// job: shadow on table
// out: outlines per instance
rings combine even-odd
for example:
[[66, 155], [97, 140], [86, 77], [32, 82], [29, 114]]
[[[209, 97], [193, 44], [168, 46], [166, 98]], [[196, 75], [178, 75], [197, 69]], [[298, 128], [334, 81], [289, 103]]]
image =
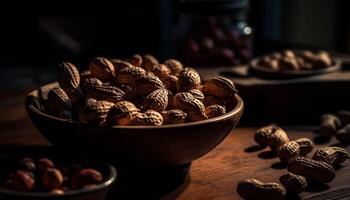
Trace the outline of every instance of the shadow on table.
[[340, 147], [344, 148], [348, 146], [350, 144], [340, 143], [342, 142], [338, 142], [329, 146], [336, 147]]
[[331, 138], [318, 135], [315, 135], [313, 139], [313, 142], [316, 144], [323, 145], [321, 144], [326, 144], [330, 142]]
[[326, 190], [330, 188], [329, 185], [323, 183], [315, 182], [309, 182], [307, 188], [306, 187], [305, 191], [314, 193], [319, 192], [325, 191]]
[[187, 164], [185, 165], [169, 168], [162, 168], [153, 169], [136, 167], [124, 166], [116, 166], [118, 173], [118, 177], [117, 182], [110, 191], [106, 199], [106, 200], [123, 199], [158, 199], [172, 192], [176, 193], [175, 196], [179, 195], [188, 185], [188, 181], [185, 180], [187, 176], [191, 165]]
[[302, 199], [299, 194], [291, 193], [287, 193], [286, 198], [285, 196], [285, 200], [301, 200]]
[[266, 147], [259, 145], [255, 145], [248, 147], [245, 149], [244, 148], [244, 152], [250, 153], [260, 151], [266, 148]]
[[269, 150], [270, 151], [265, 151], [258, 154], [258, 157], [262, 159], [272, 159], [277, 157], [277, 153], [273, 151]]
[[286, 169], [288, 164], [284, 162], [279, 161], [277, 162], [272, 164], [271, 167], [271, 168], [276, 169]]

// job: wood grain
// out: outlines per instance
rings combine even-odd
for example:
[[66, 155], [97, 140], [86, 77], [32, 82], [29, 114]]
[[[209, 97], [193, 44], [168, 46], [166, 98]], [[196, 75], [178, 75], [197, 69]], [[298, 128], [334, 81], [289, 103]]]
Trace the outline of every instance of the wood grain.
[[[240, 199], [235, 190], [238, 181], [250, 177], [259, 179], [263, 181], [278, 181], [279, 176], [286, 172], [284, 166], [279, 164], [278, 158], [267, 149], [262, 149], [254, 145], [253, 136], [256, 128], [252, 127], [241, 128], [234, 130], [224, 142], [212, 151], [203, 157], [193, 162], [189, 174], [175, 186], [166, 188], [161, 186], [155, 187], [147, 187], [147, 192], [141, 193], [140, 188], [132, 186], [120, 186], [119, 182], [109, 196], [108, 199], [130, 199], [131, 196], [144, 197], [141, 199], [157, 199], [170, 200], [175, 199], [182, 200], [207, 200], [211, 199], [228, 200]], [[9, 148], [17, 148], [25, 146], [46, 146], [50, 144], [41, 136], [31, 123], [25, 112], [24, 105], [24, 97], [28, 91], [8, 92], [1, 91], [0, 94], [0, 149]], [[307, 192], [302, 193], [300, 198], [304, 199], [325, 199], [329, 198], [340, 199], [348, 199], [350, 195], [348, 191], [350, 186], [350, 163], [348, 160], [342, 168], [338, 169], [336, 173], [336, 179], [328, 185], [320, 185], [309, 188]], [[314, 138], [314, 133], [306, 130], [298, 130], [294, 127], [286, 129], [291, 139], [302, 137]], [[318, 144], [317, 147], [329, 145], [338, 145], [337, 141], [335, 139], [325, 144]], [[118, 188], [123, 188], [125, 192], [120, 192]], [[291, 199], [298, 199], [298, 197], [294, 197]], [[124, 179], [128, 179], [127, 175]]]

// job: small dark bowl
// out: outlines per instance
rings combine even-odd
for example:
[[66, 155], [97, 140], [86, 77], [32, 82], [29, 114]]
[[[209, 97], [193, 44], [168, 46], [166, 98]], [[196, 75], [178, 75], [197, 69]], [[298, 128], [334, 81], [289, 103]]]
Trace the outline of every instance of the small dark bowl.
[[181, 124], [156, 126], [128, 126], [102, 127], [70, 121], [52, 116], [45, 113], [41, 110], [42, 106], [38, 95], [48, 93], [46, 92], [58, 84], [54, 83], [42, 87], [40, 91], [35, 90], [28, 95], [26, 101], [26, 106], [27, 112], [35, 126], [48, 141], [58, 147], [72, 148], [77, 149], [107, 157], [116, 161], [136, 163], [142, 166], [155, 166], [159, 167], [174, 166], [186, 164], [204, 155], [213, 149], [222, 142], [238, 122], [243, 112], [243, 100], [236, 94], [231, 100], [237, 102], [235, 108], [224, 115], [206, 120]]
[[41, 150], [29, 151], [25, 149], [26, 153], [21, 153], [9, 154], [0, 156], [1, 169], [1, 173], [0, 177], [3, 181], [6, 175], [12, 172], [16, 169], [13, 165], [16, 161], [18, 162], [20, 158], [26, 157], [37, 158], [49, 158], [55, 160], [59, 165], [64, 163], [69, 164], [76, 163], [81, 164], [88, 167], [91, 167], [101, 172], [103, 176], [103, 182], [95, 187], [93, 188], [86, 188], [68, 191], [61, 195], [53, 194], [46, 192], [24, 192], [2, 189], [0, 189], [0, 199], [9, 200], [92, 200], [90, 199], [99, 200], [104, 200], [109, 190], [116, 180], [117, 176], [117, 173], [114, 167], [108, 164], [94, 159], [88, 158], [84, 158], [73, 156], [72, 153], [59, 153], [52, 151], [49, 149], [39, 149]]
[[[261, 66], [258, 64], [261, 58], [271, 55], [269, 54], [257, 57], [252, 60], [251, 61], [249, 65], [250, 65], [249, 72], [253, 74], [254, 75], [264, 78], [273, 79], [286, 79], [301, 78], [310, 76], [317, 75], [325, 74], [333, 72], [338, 71], [341, 69], [341, 63], [338, 59], [332, 58], [333, 63], [332, 66], [322, 69], [303, 70], [295, 71], [290, 70], [282, 71], [278, 71], [274, 70]], [[300, 51], [295, 51], [296, 54], [300, 53]]]

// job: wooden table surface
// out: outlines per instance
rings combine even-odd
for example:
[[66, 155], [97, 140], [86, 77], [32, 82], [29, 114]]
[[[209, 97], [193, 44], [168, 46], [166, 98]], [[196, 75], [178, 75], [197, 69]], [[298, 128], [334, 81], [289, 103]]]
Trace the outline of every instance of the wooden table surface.
[[[278, 158], [267, 149], [262, 149], [255, 145], [253, 138], [253, 134], [256, 128], [250, 127], [239, 127], [234, 129], [225, 141], [212, 151], [203, 157], [193, 162], [189, 174], [177, 186], [157, 197], [166, 200], [177, 199], [182, 200], [193, 200], [197, 199], [204, 200], [214, 199], [225, 200], [240, 199], [235, 190], [238, 181], [247, 178], [257, 178], [263, 181], [278, 181], [279, 176], [287, 172], [285, 167], [278, 162]], [[47, 146], [48, 142], [42, 137], [31, 123], [25, 112], [24, 103], [25, 94], [29, 91], [0, 91], [0, 148], [6, 147], [41, 146]], [[300, 197], [291, 197], [291, 199], [327, 199], [334, 196], [338, 199], [350, 199], [349, 191], [350, 183], [350, 163], [348, 160], [336, 173], [336, 179], [328, 185], [321, 185], [310, 187], [307, 192], [302, 193]], [[314, 133], [306, 130], [297, 130], [296, 127], [289, 127], [287, 131], [291, 139], [302, 137], [314, 138]], [[333, 140], [326, 144], [318, 144], [316, 147], [328, 145], [338, 145], [337, 141]], [[146, 196], [142, 199], [147, 199], [151, 198]], [[155, 186], [154, 191], [159, 190]], [[118, 199], [124, 199], [120, 195]], [[111, 197], [107, 199], [116, 199]]]

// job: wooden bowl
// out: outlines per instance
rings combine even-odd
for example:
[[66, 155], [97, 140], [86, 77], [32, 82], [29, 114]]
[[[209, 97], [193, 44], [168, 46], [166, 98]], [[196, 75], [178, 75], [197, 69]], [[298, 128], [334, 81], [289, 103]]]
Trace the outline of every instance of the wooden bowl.
[[156, 126], [133, 126], [101, 127], [67, 120], [55, 117], [42, 112], [41, 107], [42, 107], [39, 96], [57, 85], [57, 83], [42, 86], [41, 90], [36, 90], [29, 93], [26, 99], [26, 109], [29, 116], [36, 127], [49, 142], [60, 148], [70, 148], [109, 157], [122, 162], [132, 162], [144, 166], [173, 166], [186, 164], [206, 154], [220, 144], [235, 126], [238, 122], [243, 112], [243, 101], [237, 94], [231, 99], [237, 102], [235, 108], [224, 115], [206, 120], [181, 124]]
[[[338, 59], [332, 58], [333, 62], [332, 66], [326, 67], [328, 68], [318, 69], [304, 70], [294, 71], [290, 70], [282, 71], [278, 71], [261, 66], [258, 64], [260, 60], [261, 59], [266, 56], [267, 56], [271, 55], [269, 54], [257, 57], [252, 60], [251, 61], [249, 65], [250, 67], [248, 71], [254, 75], [264, 78], [271, 79], [286, 79], [301, 78], [315, 75], [319, 75], [333, 72], [338, 71], [341, 69], [341, 63]], [[300, 51], [295, 51], [296, 54], [300, 53]]]

